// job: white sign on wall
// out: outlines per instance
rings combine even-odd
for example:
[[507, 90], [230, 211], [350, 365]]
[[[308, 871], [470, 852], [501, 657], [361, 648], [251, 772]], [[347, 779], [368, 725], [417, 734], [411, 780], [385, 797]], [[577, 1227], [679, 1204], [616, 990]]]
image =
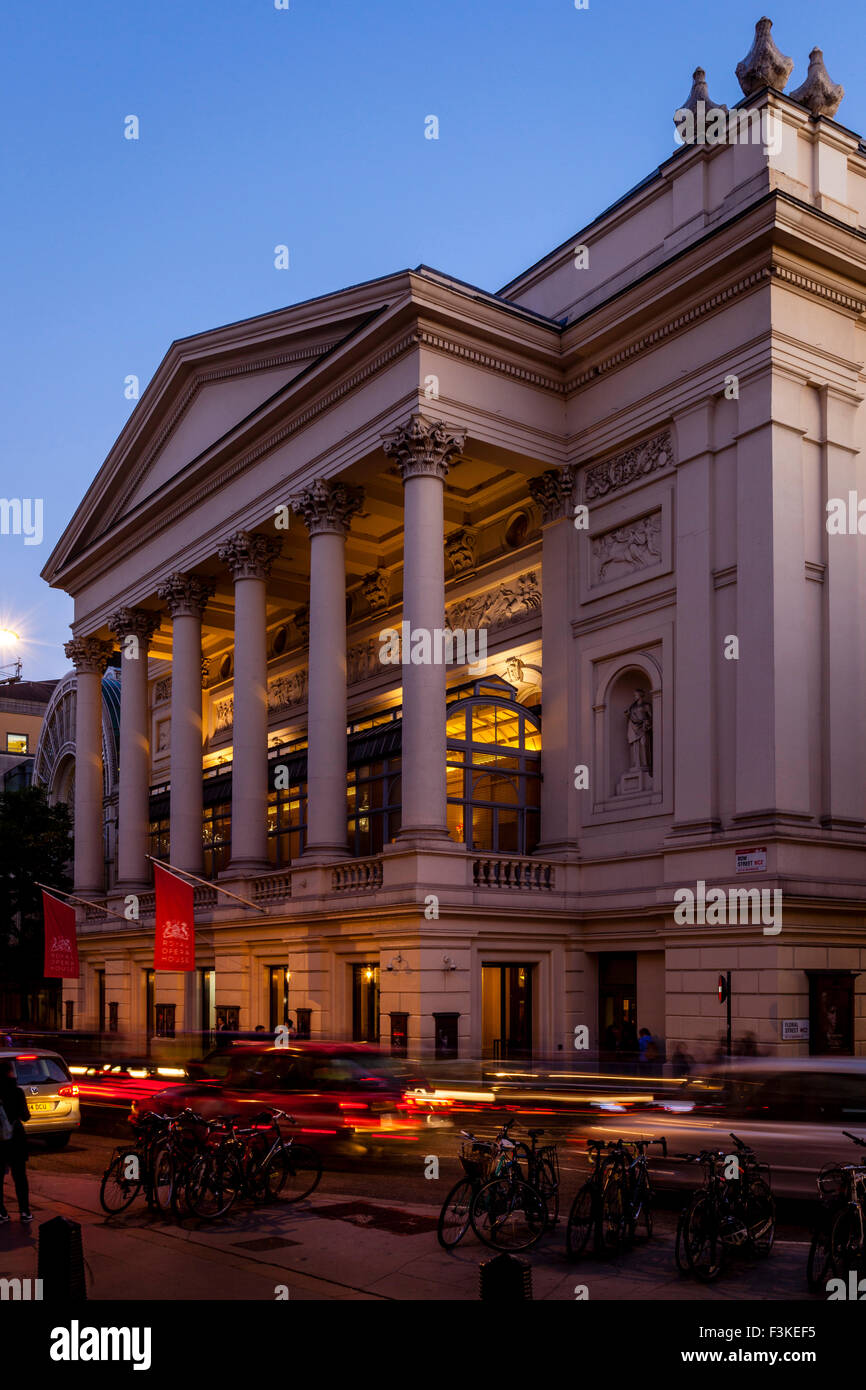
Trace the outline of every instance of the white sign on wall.
[[752, 847], [736, 851], [736, 873], [760, 872], [767, 870], [767, 847]]
[[781, 1024], [783, 1041], [797, 1041], [809, 1039], [809, 1019], [784, 1019]]

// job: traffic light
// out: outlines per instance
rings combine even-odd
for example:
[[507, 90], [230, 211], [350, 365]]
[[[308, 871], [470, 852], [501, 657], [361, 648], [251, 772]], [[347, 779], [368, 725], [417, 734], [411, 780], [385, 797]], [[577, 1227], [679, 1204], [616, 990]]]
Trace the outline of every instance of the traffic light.
[[728, 982], [725, 975], [720, 974], [718, 978], [718, 1000], [720, 1004], [724, 1004], [727, 1000], [729, 991]]

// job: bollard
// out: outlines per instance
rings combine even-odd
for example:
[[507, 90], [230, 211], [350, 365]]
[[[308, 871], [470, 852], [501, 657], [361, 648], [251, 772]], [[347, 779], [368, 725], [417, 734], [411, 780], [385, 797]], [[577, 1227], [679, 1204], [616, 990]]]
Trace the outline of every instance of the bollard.
[[490, 1301], [520, 1301], [532, 1299], [532, 1274], [530, 1262], [503, 1253], [481, 1264], [480, 1269], [480, 1299]]
[[81, 1225], [64, 1217], [59, 1216], [40, 1224], [38, 1234], [38, 1274], [43, 1283], [43, 1301], [82, 1301], [87, 1299]]

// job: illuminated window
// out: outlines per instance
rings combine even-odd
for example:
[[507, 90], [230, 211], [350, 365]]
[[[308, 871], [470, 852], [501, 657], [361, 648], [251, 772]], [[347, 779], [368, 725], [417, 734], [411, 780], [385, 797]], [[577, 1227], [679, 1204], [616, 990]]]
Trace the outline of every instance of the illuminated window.
[[540, 755], [541, 737], [538, 718], [515, 700], [512, 686], [487, 680], [461, 689], [456, 699], [450, 691], [447, 724], [447, 819], [449, 836], [476, 851], [531, 854], [539, 840]]
[[9, 732], [6, 736], [6, 752], [12, 754], [29, 754], [29, 735], [22, 733], [15, 733]]

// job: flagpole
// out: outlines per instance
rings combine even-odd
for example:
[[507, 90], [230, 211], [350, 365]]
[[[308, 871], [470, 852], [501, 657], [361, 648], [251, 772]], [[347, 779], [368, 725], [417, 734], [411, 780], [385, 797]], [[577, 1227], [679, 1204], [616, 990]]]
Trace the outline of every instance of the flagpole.
[[86, 900], [80, 898], [62, 891], [34, 881], [35, 885], [43, 890], [53, 896], [58, 896], [94, 909], [109, 916], [112, 916], [122, 921], [130, 921], [127, 918], [107, 908]]
[[183, 875], [206, 887], [223, 894], [265, 915], [269, 915], [267, 909], [231, 892], [215, 882], [204, 879], [188, 871], [178, 868], [151, 855], [145, 856], [153, 863], [177, 875]]

